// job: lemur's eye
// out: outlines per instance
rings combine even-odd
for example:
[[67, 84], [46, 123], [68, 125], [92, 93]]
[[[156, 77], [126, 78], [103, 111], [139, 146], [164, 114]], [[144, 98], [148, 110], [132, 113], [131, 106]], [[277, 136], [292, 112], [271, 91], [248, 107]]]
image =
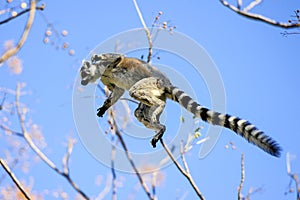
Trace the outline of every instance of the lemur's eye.
[[91, 63], [94, 64], [95, 63], [96, 57], [98, 55], [93, 55], [91, 58]]
[[81, 76], [84, 77], [90, 74], [89, 71], [85, 71], [87, 70], [81, 72]]

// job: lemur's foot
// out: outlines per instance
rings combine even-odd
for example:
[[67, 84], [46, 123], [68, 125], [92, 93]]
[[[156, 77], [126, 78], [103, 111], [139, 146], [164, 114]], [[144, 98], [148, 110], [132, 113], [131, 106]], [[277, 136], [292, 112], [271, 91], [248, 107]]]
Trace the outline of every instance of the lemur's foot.
[[97, 116], [99, 117], [103, 117], [103, 116], [106, 111], [107, 110], [103, 107], [101, 107], [97, 109], [98, 113], [97, 111]]
[[159, 132], [153, 137], [151, 141], [151, 146], [152, 144], [153, 148], [156, 148], [156, 145], [158, 141], [162, 138], [165, 131], [166, 129], [164, 125], [160, 130], [161, 131], [157, 131]]

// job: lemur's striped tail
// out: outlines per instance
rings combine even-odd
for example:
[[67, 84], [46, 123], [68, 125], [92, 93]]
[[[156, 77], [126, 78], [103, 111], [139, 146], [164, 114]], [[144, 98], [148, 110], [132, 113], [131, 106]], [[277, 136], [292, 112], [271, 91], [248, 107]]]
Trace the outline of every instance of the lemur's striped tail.
[[172, 99], [177, 102], [185, 108], [196, 116], [207, 122], [211, 124], [216, 125], [222, 126], [230, 129], [246, 139], [247, 141], [256, 145], [263, 150], [270, 154], [279, 158], [281, 149], [277, 142], [270, 137], [264, 134], [264, 132], [255, 127], [255, 126], [246, 120], [233, 116], [226, 114], [222, 114], [208, 109], [200, 105], [196, 102], [189, 96], [185, 93], [179, 89], [175, 87], [170, 87], [170, 91]]

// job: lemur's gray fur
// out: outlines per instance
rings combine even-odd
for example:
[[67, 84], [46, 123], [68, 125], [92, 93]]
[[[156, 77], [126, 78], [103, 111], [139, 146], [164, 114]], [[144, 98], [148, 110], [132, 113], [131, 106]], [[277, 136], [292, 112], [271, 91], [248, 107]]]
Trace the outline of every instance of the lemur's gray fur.
[[112, 106], [123, 94], [125, 90], [128, 90], [131, 97], [132, 97], [140, 102], [134, 113], [137, 119], [149, 128], [155, 130], [156, 134], [151, 141], [152, 146], [156, 148], [156, 143], [161, 139], [166, 129], [164, 125], [160, 123], [159, 118], [165, 106], [167, 98], [174, 100], [196, 116], [209, 123], [215, 125], [223, 126], [232, 130], [250, 142], [256, 145], [268, 153], [279, 158], [281, 149], [277, 142], [270, 137], [266, 135], [252, 124], [246, 120], [226, 114], [222, 114], [208, 109], [202, 106], [196, 102], [187, 94], [171, 84], [170, 80], [161, 72], [156, 68], [149, 64], [141, 60], [134, 58], [128, 58], [120, 54], [110, 53], [91, 56], [91, 62], [84, 61], [81, 68], [81, 84], [86, 85], [100, 78], [104, 85], [106, 85], [111, 92], [109, 96], [104, 102], [103, 106], [97, 109], [99, 117], [102, 117], [106, 110]]

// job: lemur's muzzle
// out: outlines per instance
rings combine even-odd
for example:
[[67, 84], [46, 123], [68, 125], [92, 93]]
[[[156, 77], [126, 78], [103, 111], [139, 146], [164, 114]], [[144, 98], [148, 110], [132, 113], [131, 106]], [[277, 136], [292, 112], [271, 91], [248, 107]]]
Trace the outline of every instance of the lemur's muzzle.
[[86, 85], [90, 82], [88, 80], [84, 79], [81, 80], [81, 85], [87, 86]]

